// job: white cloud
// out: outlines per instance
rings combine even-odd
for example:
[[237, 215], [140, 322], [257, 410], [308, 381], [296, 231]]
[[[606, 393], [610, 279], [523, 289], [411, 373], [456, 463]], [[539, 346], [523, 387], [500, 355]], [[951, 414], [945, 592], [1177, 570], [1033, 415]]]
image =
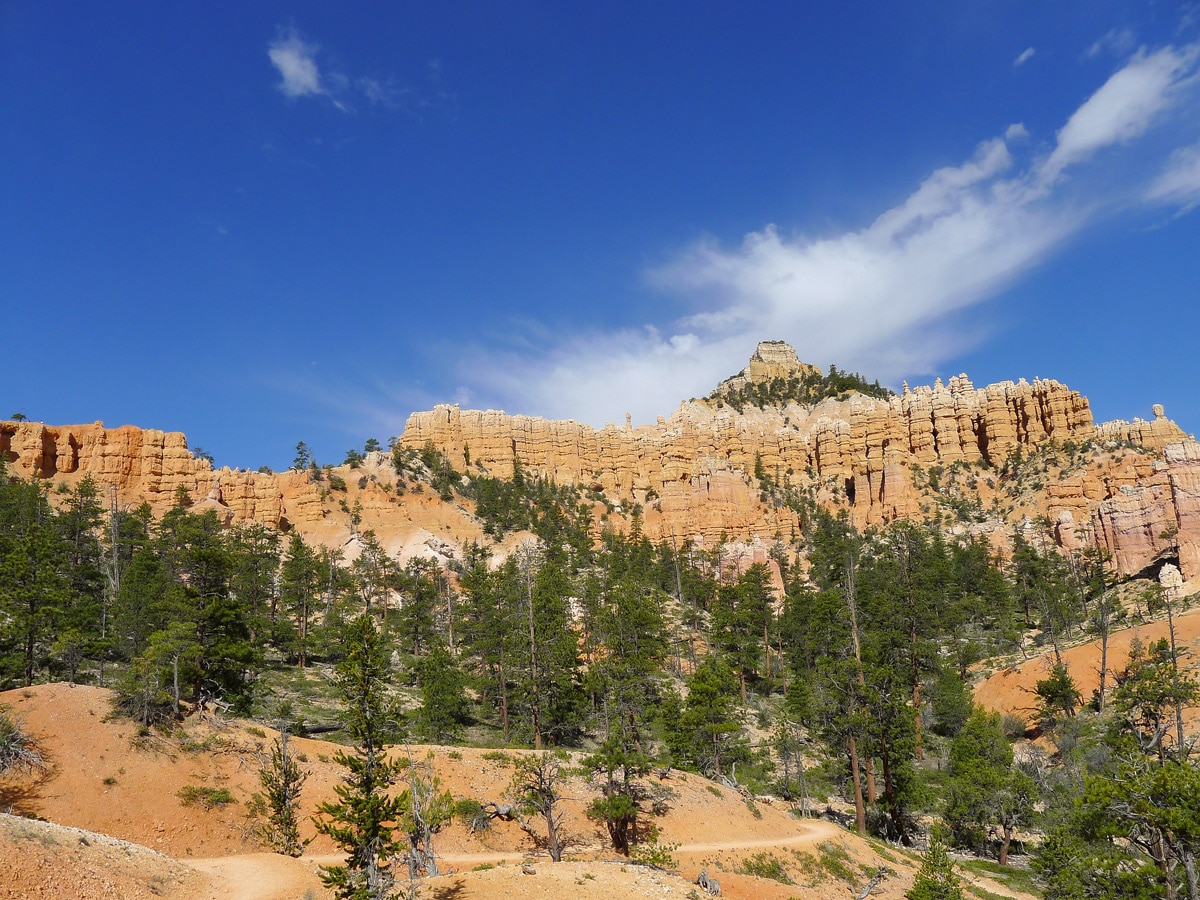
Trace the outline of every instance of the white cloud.
[[1019, 67], [1023, 65], [1031, 59], [1035, 55], [1036, 51], [1034, 47], [1028, 47], [1014, 59], [1013, 64], [1014, 67]]
[[1192, 45], [1181, 49], [1163, 48], [1151, 54], [1141, 50], [1129, 63], [1116, 73], [1072, 115], [1057, 135], [1057, 145], [1043, 167], [1043, 174], [1049, 179], [1056, 177], [1065, 167], [1084, 161], [1097, 151], [1109, 146], [1130, 141], [1142, 135], [1176, 99], [1177, 89], [1189, 81], [1197, 60], [1198, 46]]
[[542, 354], [479, 351], [467, 354], [460, 375], [474, 402], [506, 406], [510, 411], [579, 418], [593, 424], [622, 420], [627, 410], [640, 423], [669, 413], [680, 399], [706, 394], [720, 379], [740, 369], [759, 340], [784, 339], [796, 345], [801, 358], [825, 366], [833, 362], [894, 384], [901, 378], [926, 375], [982, 338], [985, 327], [966, 328], [963, 311], [997, 294], [1098, 217], [1144, 202], [1192, 205], [1200, 199], [1200, 144], [1177, 152], [1154, 182], [1145, 184], [1146, 157], [1130, 154], [1096, 159], [1103, 148], [1132, 143], [1194, 95], [1197, 46], [1138, 53], [1070, 116], [1049, 152], [1033, 156], [1026, 127], [1011, 125], [1002, 137], [982, 142], [966, 162], [932, 172], [904, 202], [883, 212], [863, 229], [822, 237], [786, 234], [770, 224], [731, 248], [714, 239], [703, 240], [647, 274], [650, 286], [683, 299], [692, 310], [670, 326], [592, 332], [554, 341]]
[[[355, 103], [363, 99], [372, 106], [379, 106], [392, 110], [406, 109], [413, 112], [452, 104], [453, 95], [439, 89], [427, 93], [398, 83], [393, 78], [353, 77], [337, 70], [322, 70], [317, 61], [320, 46], [304, 39], [294, 26], [278, 29], [276, 38], [268, 44], [268, 57], [280, 75], [279, 90], [289, 98], [315, 97], [324, 99], [343, 112], [355, 113]], [[433, 59], [428, 66], [428, 80], [435, 86], [441, 79], [441, 62]]]
[[1093, 58], [1109, 52], [1119, 57], [1123, 57], [1129, 54], [1136, 45], [1137, 40], [1133, 32], [1128, 29], [1112, 29], [1091, 45], [1085, 53], [1086, 57]]
[[1175, 151], [1163, 172], [1152, 182], [1146, 192], [1145, 199], [1150, 202], [1166, 204], [1180, 207], [1182, 211], [1189, 211], [1200, 204], [1200, 144]]
[[294, 28], [281, 31], [268, 48], [268, 56], [282, 78], [278, 88], [288, 97], [320, 96], [328, 93], [323, 85], [316, 59], [318, 47], [303, 40]]

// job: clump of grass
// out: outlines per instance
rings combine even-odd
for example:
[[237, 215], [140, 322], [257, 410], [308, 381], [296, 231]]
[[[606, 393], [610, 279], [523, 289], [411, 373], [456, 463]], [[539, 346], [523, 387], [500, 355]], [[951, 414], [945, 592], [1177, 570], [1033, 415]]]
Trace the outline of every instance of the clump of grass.
[[816, 857], [809, 853], [793, 849], [791, 852], [806, 877], [810, 879], [811, 885], [819, 884], [825, 880], [826, 874]]
[[717, 786], [712, 784], [707, 784], [706, 788], [710, 793], [719, 798], [723, 797], [723, 793]]
[[492, 761], [504, 766], [509, 766], [513, 765], [513, 759], [508, 753], [499, 750], [485, 752], [481, 757], [486, 760]]
[[755, 819], [762, 819], [763, 815], [761, 811], [758, 807], [753, 798], [747, 797], [745, 800], [746, 807]]
[[967, 860], [958, 860], [958, 865], [997, 881], [1012, 889], [1027, 893], [1035, 893], [1038, 888], [1038, 883], [1034, 874], [1026, 869], [1012, 864], [1003, 866], [993, 860], [979, 859], [969, 859]]
[[743, 874], [771, 880], [788, 885], [794, 884], [781, 860], [773, 854], [769, 854], [764, 851], [742, 861], [736, 871]]
[[223, 806], [237, 802], [227, 788], [215, 788], [207, 786], [193, 785], [187, 785], [180, 789], [177, 795], [184, 806], [198, 804], [207, 809]]
[[228, 741], [223, 737], [219, 735], [210, 735], [201, 740], [197, 740], [189, 736], [182, 737], [179, 746], [183, 752], [195, 753], [222, 749], [228, 746]]
[[852, 867], [852, 859], [844, 847], [826, 841], [818, 845], [820, 865], [832, 876], [853, 886], [858, 878], [858, 874]]

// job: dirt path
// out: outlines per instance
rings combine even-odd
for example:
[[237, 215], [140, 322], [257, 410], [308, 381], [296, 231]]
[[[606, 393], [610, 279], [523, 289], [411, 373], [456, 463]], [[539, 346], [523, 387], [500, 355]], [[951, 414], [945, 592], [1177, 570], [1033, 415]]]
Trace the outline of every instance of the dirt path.
[[801, 824], [808, 829], [806, 833], [763, 839], [721, 842], [681, 844], [676, 852], [685, 853], [701, 853], [731, 850], [741, 850], [796, 846], [830, 839], [847, 834], [841, 827], [831, 822], [820, 820], [806, 820]]
[[[203, 900], [295, 900], [299, 898], [324, 896], [319, 874], [319, 866], [340, 864], [345, 858], [340, 854], [322, 854], [295, 859], [271, 853], [256, 853], [243, 855], [186, 860], [186, 864], [212, 879], [210, 891]], [[681, 844], [675, 852], [688, 854], [790, 847], [810, 844], [834, 838], [846, 832], [834, 823], [818, 820], [808, 820], [798, 824], [805, 829], [802, 833], [747, 840]], [[461, 871], [485, 864], [515, 863], [527, 857], [527, 853], [516, 851], [503, 852], [461, 853], [438, 854], [438, 860], [443, 867]], [[599, 847], [578, 848], [568, 855], [574, 858], [599, 852]]]

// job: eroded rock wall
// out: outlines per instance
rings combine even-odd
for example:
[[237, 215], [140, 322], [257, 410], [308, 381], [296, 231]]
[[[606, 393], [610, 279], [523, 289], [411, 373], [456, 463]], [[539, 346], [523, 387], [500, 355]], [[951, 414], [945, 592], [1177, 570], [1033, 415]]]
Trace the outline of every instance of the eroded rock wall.
[[1161, 459], [1155, 461], [1152, 472], [1135, 483], [1120, 485], [1113, 494], [1095, 505], [1092, 520], [1099, 542], [1112, 553], [1118, 570], [1127, 574], [1135, 573], [1165, 559], [1178, 557], [1180, 571], [1186, 581], [1200, 574], [1200, 444], [1191, 439], [1165, 445]]
[[272, 527], [320, 520], [322, 514], [319, 496], [305, 473], [292, 472], [272, 474], [223, 468], [214, 470], [208, 462], [191, 455], [184, 434], [132, 427], [105, 428], [102, 424], [55, 426], [29, 422], [0, 422], [0, 451], [12, 473], [23, 477], [66, 481], [72, 484], [89, 474], [100, 486], [116, 486], [122, 503], [148, 502], [158, 511], [174, 502], [177, 490], [185, 488], [194, 500], [228, 509], [231, 520], [257, 521]]
[[883, 401], [856, 394], [845, 400], [827, 400], [810, 409], [793, 404], [780, 408], [736, 410], [707, 400], [683, 403], [670, 418], [637, 428], [609, 425], [599, 430], [580, 423], [444, 406], [409, 416], [401, 442], [416, 449], [432, 442], [459, 469], [471, 463], [493, 474], [507, 477], [517, 457], [524, 467], [544, 476], [617, 495], [646, 492], [664, 498], [698, 494], [704, 504], [715, 480], [733, 475], [745, 485], [757, 466], [780, 482], [809, 483], [842, 492], [860, 523], [881, 521], [915, 513], [910, 474], [912, 467], [984, 460], [993, 465], [1002, 464], [1017, 447], [1033, 447], [1051, 438], [1081, 440], [1093, 437], [1094, 427], [1086, 398], [1053, 380], [1006, 382], [978, 389], [963, 375]]

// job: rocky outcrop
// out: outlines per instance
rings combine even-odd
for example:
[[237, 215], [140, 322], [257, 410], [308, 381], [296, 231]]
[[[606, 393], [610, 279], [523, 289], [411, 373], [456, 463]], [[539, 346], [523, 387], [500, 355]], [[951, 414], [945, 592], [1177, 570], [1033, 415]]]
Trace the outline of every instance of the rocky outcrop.
[[1168, 558], [1177, 558], [1182, 577], [1189, 580], [1200, 573], [1200, 442], [1187, 440], [1166, 445], [1161, 460], [1156, 461], [1152, 474], [1136, 483], [1121, 485], [1114, 495], [1100, 502], [1093, 513], [1093, 522], [1099, 542], [1112, 553], [1118, 571], [1133, 574]]
[[319, 520], [322, 515], [319, 495], [304, 472], [272, 474], [224, 468], [215, 471], [207, 460], [196, 458], [189, 450], [184, 434], [125, 426], [111, 429], [98, 422], [90, 425], [54, 426], [29, 422], [4, 422], [0, 424], [0, 450], [11, 472], [22, 477], [65, 481], [71, 484], [89, 475], [101, 486], [116, 486], [121, 503], [149, 502], [157, 511], [174, 502], [178, 489], [185, 489], [201, 508], [215, 508], [223, 520], [255, 521], [274, 527]]
[[822, 374], [816, 366], [800, 361], [794, 348], [782, 341], [765, 341], [759, 343], [747, 366], [739, 373], [721, 382], [713, 394], [725, 394], [739, 390], [749, 384], [760, 384], [767, 383], [777, 378], [785, 379]]
[[1116, 420], [1097, 426], [1097, 438], [1106, 441], [1119, 441], [1150, 449], [1162, 450], [1169, 444], [1189, 439], [1178, 425], [1166, 417], [1163, 405], [1155, 404], [1152, 408], [1153, 419], [1149, 421], [1137, 417], [1131, 422]]
[[1086, 398], [1052, 380], [1006, 382], [977, 389], [962, 375], [888, 399], [875, 399], [856, 394], [845, 400], [826, 400], [813, 407], [747, 408], [742, 414], [717, 402], [695, 401], [682, 404], [671, 417], [651, 426], [594, 429], [581, 423], [443, 406], [408, 417], [401, 444], [418, 449], [430, 442], [461, 469], [469, 455], [472, 465], [504, 477], [518, 458], [524, 467], [545, 477], [618, 496], [661, 497], [663, 509], [682, 513], [681, 534], [721, 528], [703, 525], [715, 486], [739, 481], [746, 513], [752, 512], [757, 486], [750, 483], [756, 468], [778, 482], [808, 486], [843, 499], [859, 523], [883, 521], [917, 512], [910, 479], [913, 467], [984, 461], [999, 466], [1018, 448], [1032, 448], [1048, 440], [1084, 440], [1095, 431]]
[[[641, 506], [643, 529], [654, 539], [693, 539], [709, 547], [728, 541], [759, 548], [794, 539], [802, 530], [799, 513], [763, 488], [779, 486], [827, 508], [846, 511], [859, 526], [939, 513], [1002, 552], [1012, 527], [1047, 529], [1069, 551], [1093, 541], [1112, 552], [1118, 571], [1128, 574], [1174, 559], [1186, 580], [1200, 573], [1200, 445], [1190, 440], [1156, 405], [1152, 419], [1094, 425], [1087, 399], [1054, 380], [1010, 381], [976, 388], [964, 374], [879, 399], [856, 393], [814, 404], [733, 408], [719, 390], [711, 399], [687, 402], [654, 425], [590, 427], [581, 423], [443, 406], [410, 415], [400, 444], [418, 450], [431, 443], [458, 469], [508, 478], [517, 459], [526, 470], [617, 504], [611, 514], [628, 523], [635, 503]], [[199, 509], [212, 510], [225, 522], [251, 521], [300, 531], [332, 546], [341, 546], [359, 527], [375, 529], [387, 547], [409, 547], [415, 534], [464, 542], [482, 535], [468, 500], [445, 505], [415, 482], [408, 494], [385, 454], [371, 453], [359, 471], [341, 473], [349, 492], [333, 496], [305, 472], [272, 473], [213, 468], [190, 452], [184, 434], [129, 427], [106, 429], [102, 423], [56, 427], [27, 422], [0, 422], [0, 453], [14, 474], [72, 484], [86, 476], [116, 488], [122, 504], [148, 503], [162, 513], [185, 488]], [[785, 343], [765, 342], [736, 379], [757, 383], [814, 372]]]

